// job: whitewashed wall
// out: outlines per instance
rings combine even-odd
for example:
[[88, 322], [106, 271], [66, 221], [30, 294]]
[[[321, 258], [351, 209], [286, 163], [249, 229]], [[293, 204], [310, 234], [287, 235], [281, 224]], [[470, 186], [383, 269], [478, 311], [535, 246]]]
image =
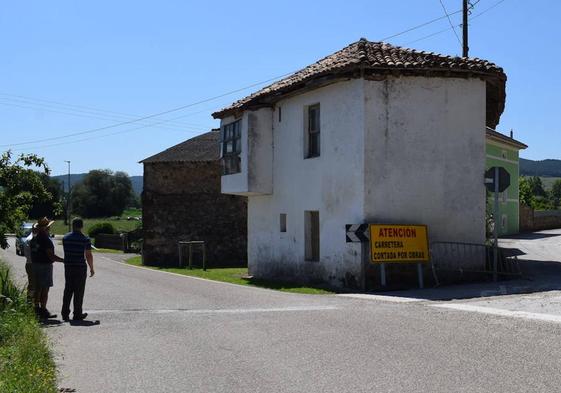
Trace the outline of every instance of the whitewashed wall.
[[[274, 147], [273, 170], [274, 191], [272, 195], [250, 197], [248, 208], [248, 253], [250, 273], [259, 276], [294, 277], [331, 281], [335, 285], [343, 286], [342, 278], [358, 280], [360, 275], [360, 246], [345, 244], [345, 224], [360, 222], [363, 216], [363, 104], [363, 83], [360, 79], [335, 84], [281, 101], [275, 110], [273, 118], [273, 133]], [[318, 158], [304, 159], [305, 107], [320, 102], [321, 120], [321, 154]], [[305, 261], [304, 210], [318, 210], [320, 218], [320, 262]], [[287, 233], [280, 233], [280, 213], [287, 213]], [[278, 106], [282, 110], [282, 122], [278, 121]]]
[[[359, 285], [363, 258], [360, 244], [345, 243], [345, 225], [367, 222], [408, 223], [428, 224], [431, 240], [483, 243], [484, 239], [485, 193], [483, 183], [485, 159], [485, 83], [477, 79], [404, 77], [377, 82], [358, 79], [337, 83], [280, 101], [274, 111], [262, 110], [244, 113], [242, 120], [242, 174], [222, 177], [223, 192], [241, 191], [248, 195], [248, 256], [250, 273], [258, 277], [295, 278], [311, 281], [324, 281], [336, 286]], [[319, 103], [321, 110], [321, 156], [304, 160], [305, 111], [307, 106]], [[304, 214], [305, 210], [318, 210], [320, 218], [320, 262], [305, 261]], [[255, 187], [261, 194], [252, 192], [250, 169], [252, 165], [266, 184]], [[287, 233], [280, 233], [280, 213], [287, 214]], [[257, 119], [256, 126], [248, 130], [249, 118]], [[247, 133], [254, 135], [255, 141], [248, 144]], [[266, 191], [270, 172], [271, 193]], [[247, 152], [260, 160], [248, 159]], [[282, 111], [282, 122], [278, 117], [279, 106]], [[233, 119], [222, 119], [224, 124]], [[272, 139], [267, 137], [272, 129]]]
[[[485, 189], [483, 183], [483, 176], [485, 169], [485, 103], [486, 97], [485, 82], [478, 79], [403, 77], [384, 81], [365, 81], [366, 116], [365, 171], [365, 219], [370, 222], [404, 222], [428, 224], [430, 240], [440, 241], [469, 242], [483, 244], [485, 239]], [[473, 261], [476, 266], [483, 261]]]

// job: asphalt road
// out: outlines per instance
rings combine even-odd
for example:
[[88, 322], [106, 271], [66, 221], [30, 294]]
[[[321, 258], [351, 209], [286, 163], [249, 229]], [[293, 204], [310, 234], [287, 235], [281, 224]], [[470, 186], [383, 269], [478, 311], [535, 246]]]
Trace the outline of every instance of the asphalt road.
[[[76, 388], [79, 392], [433, 392], [554, 392], [561, 386], [561, 321], [475, 311], [441, 307], [467, 303], [463, 301], [449, 302], [375, 296], [360, 298], [336, 296], [306, 296], [212, 282], [133, 267], [96, 254], [97, 275], [86, 283], [85, 309], [100, 325], [76, 326], [65, 323], [49, 325], [46, 329], [54, 347], [60, 372], [60, 387]], [[59, 313], [63, 284], [62, 266], [57, 264], [50, 305], [51, 311]], [[14, 267], [15, 276], [24, 278], [24, 259], [16, 256], [12, 248], [0, 253], [0, 257]]]

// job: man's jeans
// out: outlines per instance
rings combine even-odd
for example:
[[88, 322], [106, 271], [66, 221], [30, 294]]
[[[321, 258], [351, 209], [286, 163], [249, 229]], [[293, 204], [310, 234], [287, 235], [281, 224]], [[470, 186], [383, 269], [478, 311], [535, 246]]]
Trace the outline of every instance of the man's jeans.
[[65, 286], [63, 298], [63, 303], [61, 313], [63, 317], [68, 317], [70, 313], [70, 303], [73, 297], [73, 307], [74, 317], [82, 315], [82, 307], [86, 281], [87, 275], [87, 264], [74, 266], [70, 265], [65, 265]]

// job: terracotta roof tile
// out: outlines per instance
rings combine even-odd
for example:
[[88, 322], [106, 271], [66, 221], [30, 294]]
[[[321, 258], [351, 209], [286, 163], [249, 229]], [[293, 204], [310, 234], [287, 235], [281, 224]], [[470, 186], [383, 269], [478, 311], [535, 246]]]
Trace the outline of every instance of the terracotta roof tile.
[[380, 76], [389, 75], [464, 76], [482, 77], [487, 81], [489, 99], [487, 103], [488, 125], [493, 127], [498, 123], [498, 119], [504, 108], [506, 76], [501, 68], [486, 60], [444, 55], [395, 46], [382, 42], [370, 42], [365, 39], [361, 39], [305, 68], [254, 93], [213, 114], [214, 118], [221, 118], [241, 110], [263, 106], [269, 106], [285, 94], [303, 88], [303, 84], [322, 78], [333, 79], [340, 77]]

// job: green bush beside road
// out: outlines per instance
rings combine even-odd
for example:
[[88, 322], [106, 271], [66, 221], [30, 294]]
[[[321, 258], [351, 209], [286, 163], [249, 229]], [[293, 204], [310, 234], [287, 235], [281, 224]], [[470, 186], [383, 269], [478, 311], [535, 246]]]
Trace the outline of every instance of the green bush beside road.
[[56, 392], [56, 368], [45, 336], [36, 319], [32, 307], [26, 302], [26, 292], [16, 287], [9, 276], [7, 267], [0, 260], [0, 393], [47, 393]]
[[99, 234], [115, 234], [115, 230], [114, 226], [110, 223], [106, 222], [101, 222], [103, 223], [99, 223], [92, 226], [88, 229], [87, 233], [90, 238], [94, 238]]

